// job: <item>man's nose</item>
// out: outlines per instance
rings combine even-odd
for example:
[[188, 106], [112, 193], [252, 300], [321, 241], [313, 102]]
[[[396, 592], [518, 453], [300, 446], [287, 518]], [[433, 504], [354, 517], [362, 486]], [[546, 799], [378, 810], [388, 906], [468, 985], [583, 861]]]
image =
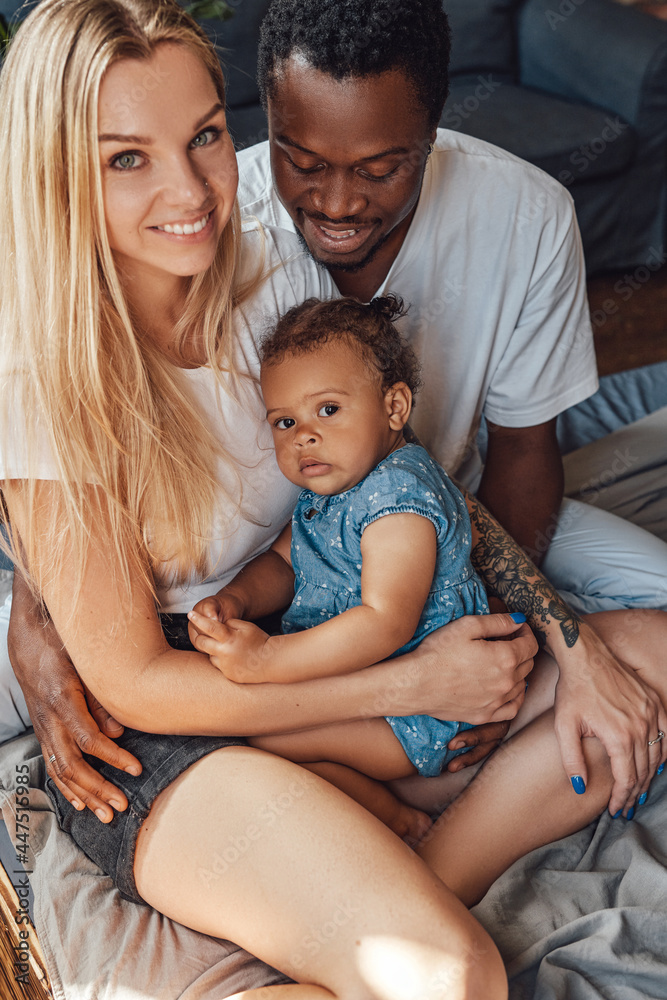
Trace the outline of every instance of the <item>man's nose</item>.
[[315, 211], [325, 216], [333, 222], [350, 218], [361, 213], [366, 209], [368, 202], [366, 197], [360, 189], [358, 180], [341, 172], [326, 173], [311, 190], [311, 202]]

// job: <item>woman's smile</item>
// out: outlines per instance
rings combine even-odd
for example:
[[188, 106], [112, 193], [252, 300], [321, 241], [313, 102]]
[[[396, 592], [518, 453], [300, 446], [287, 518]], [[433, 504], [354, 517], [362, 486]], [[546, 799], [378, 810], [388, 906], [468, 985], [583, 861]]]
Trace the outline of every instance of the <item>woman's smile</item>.
[[183, 236], [196, 235], [202, 232], [209, 222], [212, 212], [209, 212], [201, 218], [196, 220], [194, 223], [184, 222], [166, 223], [153, 228], [171, 235]]

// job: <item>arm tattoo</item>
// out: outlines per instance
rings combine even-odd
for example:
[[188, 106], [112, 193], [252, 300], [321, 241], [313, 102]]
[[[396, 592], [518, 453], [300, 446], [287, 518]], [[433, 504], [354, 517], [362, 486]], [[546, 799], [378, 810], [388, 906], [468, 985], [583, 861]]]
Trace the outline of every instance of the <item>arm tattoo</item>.
[[535, 634], [540, 646], [544, 646], [547, 638], [544, 627], [551, 620], [558, 621], [566, 645], [572, 648], [578, 639], [581, 620], [561, 598], [556, 590], [527, 556], [522, 549], [502, 527], [475, 498], [467, 494], [468, 499], [472, 502], [471, 521], [479, 536], [471, 554], [473, 564], [482, 577], [489, 592], [503, 600], [508, 607], [525, 615]]

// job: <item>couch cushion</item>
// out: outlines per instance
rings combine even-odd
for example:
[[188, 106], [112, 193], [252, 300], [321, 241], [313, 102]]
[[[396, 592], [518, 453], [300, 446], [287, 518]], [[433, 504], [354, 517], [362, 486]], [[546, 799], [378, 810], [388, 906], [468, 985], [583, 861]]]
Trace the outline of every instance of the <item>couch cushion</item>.
[[492, 72], [507, 80], [517, 78], [515, 14], [522, 0], [443, 0], [443, 6], [448, 16], [452, 30], [451, 71], [453, 75], [465, 73]]
[[258, 103], [239, 108], [227, 108], [227, 124], [236, 149], [241, 149], [268, 139], [268, 123], [262, 106]]
[[0, 0], [0, 14], [4, 17], [6, 21], [10, 21], [10, 20], [18, 10], [21, 4], [15, 0]]
[[637, 139], [634, 129], [612, 112], [555, 98], [540, 91], [501, 82], [489, 74], [454, 82], [440, 124], [493, 143], [540, 167], [569, 187], [579, 181], [619, 172], [628, 166], [635, 152]]
[[23, 3], [22, 0], [0, 0], [0, 13], [8, 23], [14, 20], [24, 19], [36, 4], [37, 0], [33, 0]]
[[232, 0], [230, 5], [234, 11], [233, 17], [223, 22], [202, 19], [201, 23], [216, 45], [225, 73], [227, 84], [227, 103], [233, 108], [254, 104], [260, 100], [256, 81], [257, 59], [257, 47], [259, 39], [259, 27], [269, 4], [268, 0]]

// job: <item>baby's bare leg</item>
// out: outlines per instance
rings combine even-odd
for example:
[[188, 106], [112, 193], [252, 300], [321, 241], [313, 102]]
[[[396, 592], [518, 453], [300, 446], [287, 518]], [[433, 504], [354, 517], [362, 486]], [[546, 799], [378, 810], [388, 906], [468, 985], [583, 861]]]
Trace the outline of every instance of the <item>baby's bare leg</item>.
[[336, 723], [297, 732], [256, 737], [251, 740], [253, 746], [299, 763], [328, 761], [346, 765], [380, 781], [384, 781], [413, 774], [415, 770], [386, 720], [376, 718], [365, 721], [355, 721]]
[[342, 790], [376, 816], [399, 836], [417, 842], [430, 827], [430, 819], [426, 814], [402, 802], [381, 782], [389, 778], [413, 774], [415, 770], [386, 721], [380, 718], [366, 721], [334, 724], [296, 733], [258, 737], [250, 741], [252, 745], [300, 764]]

